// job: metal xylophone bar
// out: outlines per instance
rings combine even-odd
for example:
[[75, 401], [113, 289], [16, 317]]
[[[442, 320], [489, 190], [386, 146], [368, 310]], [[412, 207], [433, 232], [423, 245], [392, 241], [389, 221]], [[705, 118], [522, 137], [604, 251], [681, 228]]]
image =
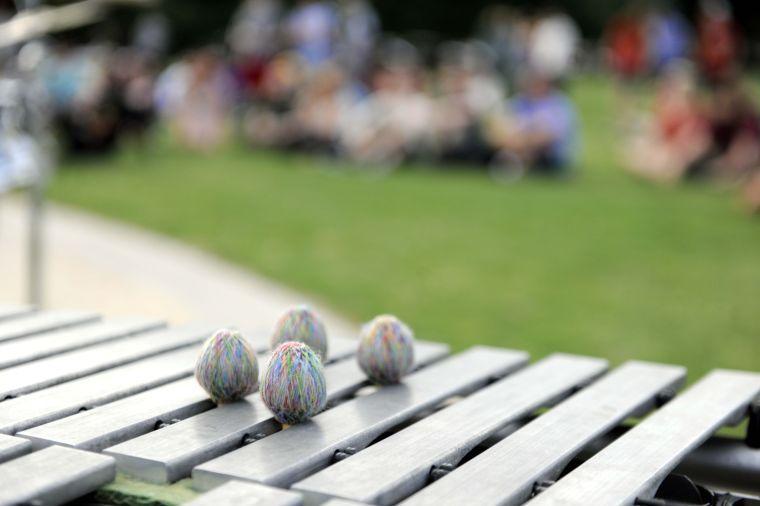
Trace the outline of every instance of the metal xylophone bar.
[[[526, 366], [527, 356], [523, 352], [478, 347], [441, 361], [447, 347], [433, 343], [417, 342], [418, 370], [397, 387], [371, 388], [354, 360], [355, 340], [330, 339], [332, 362], [325, 364], [330, 400], [327, 410], [308, 423], [281, 430], [255, 393], [242, 402], [214, 407], [191, 377], [199, 343], [214, 327], [197, 327], [198, 335], [183, 341], [181, 329], [156, 330], [152, 320], [111, 321], [85, 320], [59, 327], [43, 312], [10, 317], [0, 324], [12, 338], [0, 342], [0, 351], [19, 359], [20, 342], [42, 351], [44, 343], [55, 348], [44, 356], [26, 355], [24, 362], [0, 369], [0, 389], [6, 388], [7, 371], [39, 371], [50, 385], [36, 387], [0, 404], [0, 431], [14, 436], [0, 434], [0, 504], [57, 504], [86, 494], [112, 481], [115, 468], [161, 484], [193, 474], [193, 486], [200, 490], [216, 487], [196, 499], [196, 504], [325, 504], [329, 506], [438, 502], [442, 504], [521, 503], [574, 504], [564, 499], [580, 493], [578, 504], [627, 504], [673, 506], [684, 500], [671, 498], [667, 492], [688, 479], [671, 473], [684, 473], [712, 498], [710, 504], [750, 504], [751, 499], [705, 490], [706, 476], [724, 478], [711, 485], [718, 487], [727, 481], [760, 486], [760, 438], [760, 407], [751, 403], [760, 393], [760, 374], [716, 371], [664, 406], [684, 378], [684, 368], [632, 361], [605, 374], [606, 363], [599, 359], [558, 354]], [[696, 448], [721, 427], [746, 417], [751, 412], [747, 441], [714, 437]], [[623, 420], [653, 411], [645, 420], [626, 430]], [[262, 352], [267, 347], [262, 332], [253, 332], [253, 345]], [[128, 342], [140, 350], [119, 360], [116, 351], [129, 349]], [[109, 453], [114, 457], [64, 447], [68, 446]], [[23, 327], [5, 325], [27, 319]]]
[[214, 506], [225, 505], [248, 506], [301, 506], [303, 502], [300, 494], [277, 488], [259, 484], [232, 480], [227, 482], [211, 491], [186, 504], [189, 506]]
[[[120, 469], [148, 482], [160, 483], [172, 482], [189, 475], [194, 466], [240, 447], [245, 437], [277, 430], [277, 425], [256, 393], [239, 402], [220, 406], [162, 429], [109, 448], [105, 451], [116, 458]], [[366, 378], [355, 362], [351, 360], [330, 364], [325, 368], [328, 402], [347, 396], [367, 384]], [[432, 343], [418, 342], [415, 351], [415, 358], [418, 365], [425, 365], [440, 359], [449, 352], [446, 346]]]
[[607, 364], [604, 360], [558, 354], [554, 355], [503, 379], [379, 442], [349, 458], [335, 464], [295, 484], [293, 488], [316, 498], [340, 497], [364, 502], [395, 503], [425, 486], [432, 468], [446, 464], [455, 464], [475, 447], [502, 428], [529, 415], [541, 407], [550, 405], [568, 395], [604, 372]]
[[192, 375], [197, 350], [193, 348], [184, 348], [67, 382], [0, 403], [0, 433], [12, 434], [35, 426], [75, 414], [80, 411], [89, 409]]
[[[703, 485], [732, 490], [736, 490], [760, 494], [760, 450], [746, 441], [735, 437], [713, 436], [698, 448], [687, 455], [672, 473], [688, 476]], [[579, 454], [579, 458], [583, 461], [587, 460], [607, 446], [612, 442], [630, 430], [630, 426], [620, 426], [601, 437], [588, 446]]]
[[133, 362], [165, 352], [182, 349], [199, 343], [213, 331], [213, 327], [192, 325], [172, 329], [152, 331], [135, 336], [127, 340], [118, 340], [64, 353], [2, 370], [0, 370], [0, 399], [14, 397], [95, 373]]
[[752, 400], [760, 394], [760, 374], [718, 370], [711, 373], [625, 434], [531, 501], [531, 505], [631, 504], [638, 498], [651, 498], [667, 474], [672, 471], [688, 452], [695, 449], [721, 427], [736, 421], [745, 415]]
[[317, 415], [308, 423], [294, 426], [196, 467], [193, 471], [194, 487], [205, 490], [235, 477], [272, 485], [286, 486], [329, 464], [335, 452], [363, 448], [383, 433], [409, 420], [414, 416], [452, 396], [473, 391], [495, 377], [500, 377], [524, 365], [527, 361], [527, 353], [481, 347], [474, 347], [469, 350], [408, 376], [402, 384], [379, 388], [369, 395], [358, 397]]
[[[68, 446], [93, 451], [100, 451], [108, 447], [134, 438], [163, 426], [214, 408], [215, 404], [208, 398], [208, 394], [201, 389], [194, 377], [172, 382], [116, 401], [20, 432], [19, 436], [29, 439], [37, 449], [53, 444]], [[264, 360], [267, 354], [260, 354], [258, 360]]]
[[[573, 457], [587, 444], [614, 427], [628, 417], [636, 415], [653, 406], [657, 395], [679, 384], [685, 376], [684, 368], [637, 362], [629, 362], [527, 424], [499, 443], [417, 494], [404, 503], [412, 505], [432, 504], [445, 499], [455, 502], [470, 498], [480, 504], [518, 504], [526, 501], [530, 496], [534, 483], [556, 477]], [[503, 466], [502, 462], [519, 462], [520, 466]]]
[[357, 502], [340, 499], [331, 499], [321, 504], [324, 506], [367, 506], [363, 503], [357, 503]]
[[[170, 424], [216, 407], [193, 378], [186, 378], [83, 412], [23, 431], [18, 434], [31, 440], [37, 448], [53, 444], [57, 444], [95, 451], [100, 451], [106, 448], [150, 432], [159, 427]], [[353, 354], [356, 347], [354, 341], [346, 338], [330, 338], [332, 362], [341, 360]], [[258, 358], [261, 364], [265, 363], [269, 353], [261, 353]], [[262, 343], [258, 349], [266, 348]], [[259, 372], [263, 373], [263, 365]]]
[[114, 479], [116, 473], [113, 459], [103, 455], [62, 447], [55, 446], [20, 457], [0, 465], [0, 504], [32, 504], [36, 505], [61, 504], [80, 497], [93, 491]]
[[[198, 385], [193, 377], [180, 380], [71, 416], [23, 431], [21, 435], [33, 441], [36, 447], [58, 444], [97, 451], [147, 433], [161, 425], [170, 423], [206, 411], [215, 407], [206, 394]], [[337, 361], [353, 354], [356, 345], [352, 340], [344, 338], [332, 338], [331, 343], [331, 352]], [[268, 357], [268, 353], [261, 353], [258, 358], [262, 365]], [[254, 346], [261, 350], [266, 348], [263, 339], [258, 345], [254, 340]]]
[[0, 321], [8, 320], [14, 318], [21, 316], [26, 315], [34, 311], [34, 307], [27, 305], [0, 305]]
[[111, 320], [94, 322], [42, 333], [27, 337], [23, 339], [17, 339], [0, 343], [0, 370], [10, 367], [57, 355], [64, 352], [78, 350], [89, 346], [132, 336], [144, 332], [165, 327], [164, 323], [158, 320], [139, 318], [123, 318]]
[[43, 312], [34, 312], [17, 316], [0, 321], [0, 342], [8, 341], [44, 332], [78, 325], [99, 320], [100, 318], [96, 313], [76, 311], [47, 311]]
[[[28, 369], [41, 375], [47, 373], [59, 378], [62, 371], [69, 377], [83, 376], [75, 380], [56, 382], [54, 386], [38, 390], [0, 404], [0, 433], [10, 434], [74, 414], [181, 379], [192, 374], [198, 351], [197, 346], [214, 328], [193, 326], [161, 333], [140, 335], [119, 343], [115, 351], [110, 345], [96, 346], [72, 354], [64, 354], [28, 364], [31, 368], [22, 368], [28, 375], [18, 375], [17, 381], [23, 381], [24, 377], [35, 378]], [[85, 358], [90, 359], [89, 371], [103, 369], [102, 363], [118, 364], [125, 360], [125, 349], [135, 352], [144, 344], [149, 344], [154, 353], [139, 360], [85, 376], [81, 369], [75, 374], [77, 365]], [[0, 379], [6, 377], [11, 381], [15, 367], [0, 372]], [[117, 415], [115, 422], [121, 424], [126, 420]], [[257, 345], [260, 350], [267, 348], [263, 341]], [[178, 350], [176, 339], [184, 344]], [[167, 399], [163, 405], [177, 401]], [[156, 342], [158, 337], [165, 340]], [[130, 343], [136, 344], [131, 349]]]
[[32, 443], [26, 439], [0, 434], [0, 463], [10, 460], [30, 452], [32, 451]]
[[[21, 427], [36, 425], [47, 418], [54, 419], [74, 412], [74, 406], [80, 405], [85, 408], [110, 401], [156, 385], [145, 383], [155, 380], [163, 382], [180, 371], [185, 375], [190, 375], [197, 352], [197, 344], [210, 333], [210, 327], [200, 333], [201, 337], [191, 339], [191, 343], [175, 351], [164, 352], [159, 350], [159, 354], [137, 359], [123, 366], [109, 369], [93, 374], [89, 370], [84, 372], [81, 378], [71, 381], [69, 377], [61, 377], [57, 384], [48, 388], [43, 388], [4, 403], [0, 407], [0, 417], [9, 416], [11, 425], [5, 427], [5, 432], [13, 432]], [[2, 435], [3, 455], [10, 459], [30, 450], [29, 441]], [[331, 338], [330, 343], [331, 354], [339, 360], [353, 354], [356, 348], [356, 341], [347, 339]], [[99, 355], [110, 349], [92, 345], [86, 337], [91, 337], [90, 324], [78, 327], [86, 336], [75, 338], [67, 333], [63, 335], [79, 342], [90, 356]], [[31, 334], [20, 341], [40, 339], [54, 340], [56, 331], [47, 331], [55, 327], [46, 325], [39, 329], [43, 334]], [[445, 353], [446, 347], [437, 344], [426, 346], [427, 352], [422, 353], [423, 359], [426, 355], [431, 359]], [[29, 471], [35, 464], [35, 460], [14, 459], [13, 464]], [[140, 343], [138, 335], [125, 336], [122, 344], [128, 341], [133, 344]], [[172, 358], [184, 357], [184, 360], [176, 360], [181, 369], [171, 369]], [[66, 360], [56, 363], [66, 365], [72, 363], [71, 356], [64, 353]], [[136, 399], [128, 397], [132, 407], [136, 407], [135, 401], [142, 400], [138, 394]], [[171, 395], [176, 392], [164, 389], [163, 393]], [[33, 363], [47, 363], [42, 359]], [[19, 489], [19, 497], [23, 496], [23, 490]], [[160, 339], [150, 340], [161, 342], [166, 340]], [[142, 384], [134, 384], [137, 378]], [[151, 394], [154, 390], [149, 390], [144, 394]], [[54, 486], [58, 486], [58, 481], [54, 480]], [[265, 348], [263, 341], [259, 348]], [[48, 498], [40, 501], [45, 502], [52, 499]], [[113, 404], [104, 404], [109, 408]]]

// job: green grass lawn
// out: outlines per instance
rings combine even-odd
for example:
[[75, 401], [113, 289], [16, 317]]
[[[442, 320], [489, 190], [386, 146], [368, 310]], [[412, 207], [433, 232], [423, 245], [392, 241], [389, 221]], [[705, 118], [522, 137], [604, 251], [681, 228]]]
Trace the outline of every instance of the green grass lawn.
[[53, 199], [165, 233], [216, 253], [229, 260], [314, 295], [359, 322], [381, 312], [392, 312], [410, 323], [420, 338], [448, 341], [457, 350], [477, 343], [528, 349], [536, 358], [557, 350], [605, 356], [616, 362], [633, 357], [685, 364], [691, 368], [691, 378], [714, 366], [760, 369], [760, 222], [739, 212], [732, 192], [698, 184], [659, 189], [624, 175], [617, 161], [612, 89], [602, 80], [585, 78], [573, 84], [572, 91], [582, 114], [584, 148], [577, 177], [569, 182], [527, 180], [511, 185], [496, 185], [479, 170], [437, 172], [425, 167], [408, 167], [382, 180], [325, 160], [232, 147], [210, 156], [189, 153], [161, 144], [144, 152], [128, 148], [114, 158], [66, 163], [51, 188]]

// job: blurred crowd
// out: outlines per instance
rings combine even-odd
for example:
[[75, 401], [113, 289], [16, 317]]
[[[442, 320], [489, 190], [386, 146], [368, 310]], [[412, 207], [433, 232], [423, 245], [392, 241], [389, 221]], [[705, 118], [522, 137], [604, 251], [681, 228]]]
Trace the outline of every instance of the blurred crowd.
[[574, 20], [559, 8], [536, 8], [526, 11], [499, 4], [484, 9], [469, 39], [422, 44], [385, 34], [370, 0], [244, 0], [230, 21], [223, 42], [169, 57], [170, 25], [159, 13], [140, 16], [126, 45], [55, 43], [39, 65], [42, 83], [51, 98], [56, 122], [71, 153], [109, 152], [124, 138], [142, 143], [156, 123], [187, 149], [206, 153], [239, 138], [254, 148], [295, 150], [343, 158], [361, 167], [392, 168], [404, 161], [417, 160], [485, 166], [497, 177], [515, 178], [529, 172], [556, 175], [570, 174], [580, 139], [576, 108], [563, 89], [579, 65], [605, 66], [614, 77], [617, 101], [608, 119], [620, 122], [624, 165], [635, 174], [659, 182], [711, 178], [746, 182], [746, 198], [760, 209], [760, 113], [742, 78], [744, 44], [727, 0], [701, 0], [692, 21], [666, 2], [633, 2], [609, 20], [600, 44], [585, 48]]
[[[678, 11], [661, 7], [644, 9], [634, 3], [610, 21], [604, 40], [608, 65], [617, 78], [618, 106], [624, 134], [623, 162], [633, 173], [656, 182], [671, 183], [683, 180], [708, 179], [742, 183], [745, 203], [753, 210], [760, 211], [760, 110], [748, 88], [742, 67], [745, 46], [729, 3], [724, 0], [701, 0], [693, 26]], [[654, 78], [654, 94], [646, 93], [649, 104], [642, 107], [640, 103], [639, 82]]]
[[29, 53], [41, 52], [34, 67], [34, 75], [45, 92], [47, 104], [66, 150], [71, 153], [103, 153], [115, 149], [122, 138], [127, 137], [142, 141], [154, 122], [156, 111], [154, 96], [156, 77], [161, 70], [168, 46], [168, 27], [165, 19], [158, 14], [144, 16], [136, 23], [131, 44], [119, 47], [107, 42], [100, 43], [76, 44], [63, 40], [47, 45], [44, 51], [33, 41], [19, 52], [19, 60], [23, 61]]
[[232, 19], [223, 44], [196, 49], [164, 64], [168, 27], [156, 18], [141, 20], [135, 31], [132, 44], [118, 49], [108, 45], [60, 46], [46, 59], [45, 83], [54, 98], [57, 118], [72, 152], [98, 152], [111, 149], [122, 135], [140, 139], [157, 119], [180, 144], [197, 151], [210, 151], [239, 136], [251, 146], [305, 151], [344, 158], [361, 166], [391, 168], [406, 160], [479, 163], [509, 178], [531, 171], [563, 175], [573, 162], [578, 128], [574, 106], [562, 90], [562, 84], [574, 67], [581, 36], [573, 20], [561, 11], [547, 10], [527, 16], [501, 6], [484, 11], [477, 33], [469, 40], [444, 42], [427, 51], [408, 41], [385, 35], [371, 3], [366, 0], [301, 0], [287, 8], [278, 0], [245, 0]]

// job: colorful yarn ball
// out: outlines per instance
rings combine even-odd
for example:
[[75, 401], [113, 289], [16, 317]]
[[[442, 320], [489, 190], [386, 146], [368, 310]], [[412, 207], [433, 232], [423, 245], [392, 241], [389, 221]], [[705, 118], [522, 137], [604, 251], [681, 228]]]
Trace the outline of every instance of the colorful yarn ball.
[[220, 329], [205, 341], [196, 363], [195, 376], [198, 382], [214, 402], [219, 403], [232, 402], [256, 391], [258, 384], [259, 370], [256, 355], [248, 341], [236, 330]]
[[398, 383], [412, 368], [414, 361], [414, 340], [412, 332], [404, 323], [394, 316], [390, 315], [381, 315], [376, 317], [362, 328], [357, 356], [359, 365], [371, 381], [381, 384], [389, 384]]
[[273, 350], [282, 343], [292, 341], [304, 343], [314, 350], [323, 362], [327, 357], [327, 336], [325, 327], [320, 318], [310, 309], [304, 306], [300, 306], [288, 310], [281, 316], [276, 325], [270, 341], [270, 348]]
[[326, 384], [322, 362], [316, 353], [306, 344], [298, 342], [285, 342], [277, 347], [272, 354], [262, 380], [260, 391], [262, 400], [281, 424], [293, 424], [302, 422], [324, 409], [326, 402]]

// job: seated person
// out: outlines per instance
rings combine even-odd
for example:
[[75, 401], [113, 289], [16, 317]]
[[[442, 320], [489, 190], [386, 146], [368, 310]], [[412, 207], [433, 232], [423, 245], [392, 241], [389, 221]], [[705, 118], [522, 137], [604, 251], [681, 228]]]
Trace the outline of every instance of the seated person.
[[341, 121], [348, 108], [359, 99], [357, 94], [352, 91], [341, 68], [333, 64], [326, 64], [313, 72], [296, 97], [292, 118], [295, 134], [290, 147], [296, 149], [333, 154], [337, 152]]
[[433, 99], [433, 116], [432, 129], [434, 148], [439, 160], [446, 162], [462, 162], [482, 164], [487, 163], [493, 156], [493, 147], [487, 142], [486, 131], [488, 127], [489, 118], [497, 111], [502, 110], [505, 102], [503, 84], [496, 74], [492, 62], [475, 43], [458, 43], [449, 47], [443, 52], [437, 74], [437, 94]]
[[705, 156], [691, 167], [689, 175], [694, 176], [707, 175], [724, 179], [735, 180], [744, 177], [747, 173], [760, 165], [760, 114], [752, 99], [743, 87], [739, 79], [735, 78], [720, 85], [714, 90], [709, 113], [711, 144]]
[[305, 66], [300, 56], [294, 52], [284, 51], [274, 56], [261, 77], [256, 96], [245, 112], [243, 117], [242, 126], [243, 132], [247, 141], [254, 146], [261, 147], [286, 148], [291, 145], [298, 136], [297, 129], [292, 120], [292, 112], [300, 90], [304, 87], [307, 80], [307, 74], [304, 70]]
[[501, 148], [496, 156], [496, 164], [500, 159], [506, 168], [511, 165], [516, 170], [551, 175], [562, 175], [573, 161], [577, 126], [575, 109], [571, 101], [544, 76], [535, 72], [530, 72], [521, 84], [522, 90], [512, 101], [508, 109], [508, 118], [501, 129], [500, 139], [494, 139], [499, 143]]
[[682, 65], [668, 67], [657, 85], [651, 117], [641, 122], [643, 126], [634, 132], [625, 149], [624, 155], [626, 168], [632, 172], [647, 179], [660, 182], [671, 182], [679, 180], [687, 173], [690, 167], [706, 153], [710, 143], [709, 123], [705, 111], [697, 97], [695, 80], [690, 68]]
[[433, 103], [422, 87], [422, 70], [414, 63], [405, 62], [381, 65], [373, 72], [371, 91], [367, 97], [349, 107], [343, 117], [340, 139], [340, 152], [353, 161], [364, 165], [390, 169], [407, 159], [420, 156], [427, 151], [431, 129]]

